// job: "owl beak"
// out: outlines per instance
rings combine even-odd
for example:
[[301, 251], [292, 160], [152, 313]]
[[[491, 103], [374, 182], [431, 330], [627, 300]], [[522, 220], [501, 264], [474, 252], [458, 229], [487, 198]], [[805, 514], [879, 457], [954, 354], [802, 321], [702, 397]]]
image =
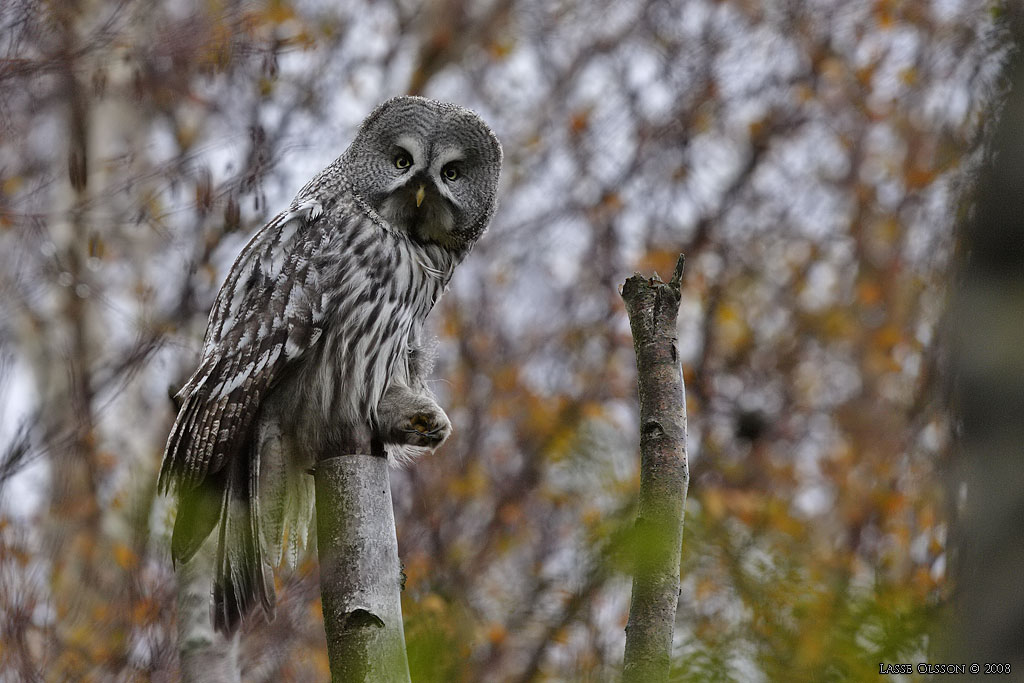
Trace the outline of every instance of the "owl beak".
[[425, 196], [425, 186], [422, 184], [420, 184], [415, 195], [416, 205], [418, 209], [421, 205]]

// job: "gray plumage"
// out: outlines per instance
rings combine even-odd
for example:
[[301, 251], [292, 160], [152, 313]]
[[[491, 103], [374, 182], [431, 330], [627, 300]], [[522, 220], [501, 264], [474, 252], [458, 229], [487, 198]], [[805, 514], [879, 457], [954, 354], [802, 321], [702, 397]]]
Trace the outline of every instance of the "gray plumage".
[[212, 309], [199, 367], [181, 391], [182, 405], [168, 440], [159, 478], [160, 491], [176, 490], [180, 502], [171, 544], [175, 562], [188, 561], [219, 522], [213, 613], [215, 627], [229, 633], [257, 603], [271, 618], [275, 606], [271, 566], [294, 559], [306, 541], [313, 506], [312, 483], [306, 471], [320, 454], [337, 454], [344, 443], [383, 443], [392, 458], [405, 459], [443, 442], [451, 426], [424, 384], [424, 347], [420, 339], [422, 322], [445, 289], [454, 270], [486, 228], [495, 209], [502, 150], [495, 136], [477, 114], [456, 105], [415, 97], [396, 97], [379, 106], [363, 123], [347, 151], [300, 190], [289, 209], [275, 217], [250, 240], [233, 265]]

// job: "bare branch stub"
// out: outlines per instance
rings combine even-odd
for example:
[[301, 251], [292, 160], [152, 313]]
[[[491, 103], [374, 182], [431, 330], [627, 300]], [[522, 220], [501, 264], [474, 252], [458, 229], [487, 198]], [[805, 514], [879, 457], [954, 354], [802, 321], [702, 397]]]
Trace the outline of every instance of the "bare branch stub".
[[684, 256], [680, 255], [670, 281], [666, 283], [656, 276], [649, 279], [637, 274], [625, 281], [622, 293], [629, 317], [637, 359], [640, 414], [641, 488], [634, 543], [634, 581], [627, 629], [623, 681], [666, 681], [669, 675], [671, 648], [680, 581], [679, 576], [684, 507], [689, 478], [686, 451], [686, 420], [683, 379], [677, 349], [677, 321]]

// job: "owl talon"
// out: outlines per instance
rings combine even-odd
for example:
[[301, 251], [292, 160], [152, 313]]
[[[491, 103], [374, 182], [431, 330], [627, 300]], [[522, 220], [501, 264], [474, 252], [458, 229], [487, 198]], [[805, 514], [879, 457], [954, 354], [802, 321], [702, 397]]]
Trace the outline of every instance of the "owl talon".
[[415, 436], [424, 437], [430, 439], [438, 439], [445, 435], [446, 428], [442, 427], [439, 427], [432, 430], [426, 430], [417, 428], [404, 430], [403, 431], [407, 434]]
[[430, 447], [435, 448], [445, 441], [450, 433], [451, 429], [449, 422], [443, 413], [435, 414], [420, 412], [409, 417], [405, 425], [398, 430], [404, 435], [404, 441], [410, 445]]

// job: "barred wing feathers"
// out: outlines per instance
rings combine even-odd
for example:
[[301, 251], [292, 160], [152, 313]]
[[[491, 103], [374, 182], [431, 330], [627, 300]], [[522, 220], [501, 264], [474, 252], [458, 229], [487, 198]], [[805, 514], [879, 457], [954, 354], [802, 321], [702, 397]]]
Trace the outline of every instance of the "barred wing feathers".
[[175, 483], [180, 492], [196, 488], [209, 474], [219, 472], [226, 462], [246, 447], [261, 401], [292, 364], [316, 343], [322, 333], [323, 299], [316, 272], [310, 262], [325, 238], [306, 218], [294, 212], [279, 215], [252, 238], [239, 256], [217, 298], [210, 319], [200, 366], [180, 393], [184, 400], [170, 435], [159, 479], [159, 489], [166, 494]]
[[179, 503], [171, 545], [174, 562], [188, 562], [219, 521], [221, 525], [215, 591], [215, 623], [230, 629], [258, 596], [269, 615], [273, 610], [273, 590], [263, 562], [263, 550], [259, 530], [259, 443], [254, 439], [255, 425], [261, 402], [294, 362], [316, 343], [322, 332], [323, 300], [312, 258], [324, 241], [323, 232], [309, 220], [310, 211], [280, 214], [253, 237], [236, 260], [211, 312], [200, 366], [181, 392], [183, 404], [170, 434], [158, 482], [161, 492], [178, 489]]

